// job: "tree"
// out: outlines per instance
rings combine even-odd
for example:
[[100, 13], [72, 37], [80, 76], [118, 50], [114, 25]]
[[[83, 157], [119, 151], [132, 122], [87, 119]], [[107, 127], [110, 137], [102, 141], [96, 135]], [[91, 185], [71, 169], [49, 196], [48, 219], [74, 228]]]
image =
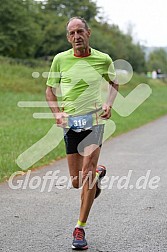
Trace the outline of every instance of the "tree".
[[92, 23], [91, 21], [92, 32], [93, 32], [91, 40], [91, 45], [97, 49], [109, 54], [112, 58], [114, 60], [119, 59], [123, 59], [129, 62], [132, 66], [134, 71], [141, 72], [145, 71], [145, 57], [144, 52], [141, 46], [138, 44], [133, 43], [133, 40], [131, 36], [123, 33], [119, 28], [117, 25], [110, 25], [107, 23], [98, 23], [97, 21], [93, 21]]
[[44, 3], [44, 9], [46, 12], [51, 11], [53, 11], [54, 12], [56, 16], [62, 17], [63, 16], [67, 18], [68, 19], [72, 17], [73, 16], [83, 16], [88, 22], [93, 19], [95, 18], [95, 17], [98, 13], [98, 8], [96, 5], [96, 3], [90, 0], [79, 0], [81, 1], [75, 0], [70, 1], [68, 0], [46, 0]]
[[33, 0], [6, 0], [1, 3], [0, 14], [1, 23], [0, 24], [0, 53], [6, 56], [21, 58], [33, 56], [36, 49], [36, 45], [38, 44], [38, 32], [40, 28], [34, 21], [33, 15], [36, 10], [36, 6]]
[[161, 69], [162, 74], [163, 73], [167, 73], [167, 53], [164, 49], [160, 48], [161, 49], [157, 49], [151, 52], [148, 57], [147, 64], [147, 70], [150, 71], [154, 70]]
[[43, 19], [42, 24], [43, 22], [42, 38], [40, 42], [37, 50], [35, 55], [36, 57], [49, 56], [49, 55], [52, 56], [64, 50], [67, 50], [70, 46], [66, 38], [66, 28], [65, 28], [67, 20], [63, 17], [59, 17], [55, 16], [51, 11], [51, 13], [47, 13], [43, 16], [42, 17]]
[[141, 72], [144, 70], [145, 65], [144, 52], [140, 45], [134, 43], [131, 34], [124, 34], [117, 25], [111, 25], [105, 20], [101, 18], [98, 19], [99, 9], [96, 5], [95, 1], [91, 0], [41, 0], [40, 2], [35, 0], [6, 0], [1, 2], [0, 15], [1, 22], [0, 25], [0, 53], [3, 55], [18, 58], [22, 58], [54, 56], [54, 55], [71, 47], [66, 38], [66, 22], [73, 16], [80, 16], [85, 18], [92, 29], [91, 46], [110, 55], [113, 60], [120, 59], [127, 60], [133, 67], [134, 71]]
[[134, 71], [139, 73], [144, 72], [146, 71], [145, 54], [141, 46], [139, 45], [141, 44], [133, 44], [133, 42], [129, 48], [129, 56], [128, 60], [129, 62], [132, 66]]

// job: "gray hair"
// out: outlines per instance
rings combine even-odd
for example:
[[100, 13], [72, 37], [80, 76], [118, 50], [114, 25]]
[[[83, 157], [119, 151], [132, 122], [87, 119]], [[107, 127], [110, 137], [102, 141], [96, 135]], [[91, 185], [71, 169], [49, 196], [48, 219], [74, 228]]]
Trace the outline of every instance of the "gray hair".
[[83, 18], [79, 16], [75, 16], [71, 18], [70, 18], [67, 23], [66, 26], [66, 30], [68, 26], [68, 25], [72, 20], [77, 19], [81, 20], [82, 22], [83, 23], [84, 23], [86, 29], [88, 30], [89, 29], [89, 25], [88, 25], [86, 20]]

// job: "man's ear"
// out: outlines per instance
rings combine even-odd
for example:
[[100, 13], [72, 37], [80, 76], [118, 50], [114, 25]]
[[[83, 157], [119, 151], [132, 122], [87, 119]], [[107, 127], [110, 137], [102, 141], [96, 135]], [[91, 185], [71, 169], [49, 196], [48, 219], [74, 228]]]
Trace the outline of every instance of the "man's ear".
[[89, 27], [88, 31], [88, 35], [90, 38], [91, 34], [91, 29]]
[[70, 44], [71, 43], [68, 33], [66, 34], [67, 40]]

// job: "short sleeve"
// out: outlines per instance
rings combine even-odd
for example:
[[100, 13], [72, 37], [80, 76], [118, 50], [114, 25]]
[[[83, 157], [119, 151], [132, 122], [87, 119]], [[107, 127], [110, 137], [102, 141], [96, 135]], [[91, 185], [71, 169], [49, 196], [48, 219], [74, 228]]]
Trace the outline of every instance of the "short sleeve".
[[116, 75], [116, 74], [113, 61], [112, 60], [109, 56], [110, 55], [106, 55], [106, 58], [105, 71], [103, 75], [104, 79], [108, 82], [113, 81], [115, 79]]
[[56, 87], [59, 86], [61, 78], [60, 69], [59, 57], [60, 56], [56, 55], [53, 60], [49, 73], [48, 78], [46, 84], [47, 85], [52, 87]]

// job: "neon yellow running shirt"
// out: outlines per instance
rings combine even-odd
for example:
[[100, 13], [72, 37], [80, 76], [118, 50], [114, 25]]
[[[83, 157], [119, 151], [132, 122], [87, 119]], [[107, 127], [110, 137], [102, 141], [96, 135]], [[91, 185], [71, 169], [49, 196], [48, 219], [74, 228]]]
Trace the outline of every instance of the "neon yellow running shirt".
[[107, 82], [111, 81], [115, 79], [115, 72], [113, 62], [109, 55], [101, 52], [92, 48], [91, 49], [91, 54], [88, 56], [83, 58], [74, 56], [74, 53], [73, 49], [68, 50], [58, 54], [54, 57], [49, 74], [48, 79], [46, 85], [57, 88], [56, 87], [60, 86], [61, 92], [61, 106], [66, 113], [70, 115], [80, 115], [85, 114], [101, 107], [102, 106], [101, 89], [101, 85]]

